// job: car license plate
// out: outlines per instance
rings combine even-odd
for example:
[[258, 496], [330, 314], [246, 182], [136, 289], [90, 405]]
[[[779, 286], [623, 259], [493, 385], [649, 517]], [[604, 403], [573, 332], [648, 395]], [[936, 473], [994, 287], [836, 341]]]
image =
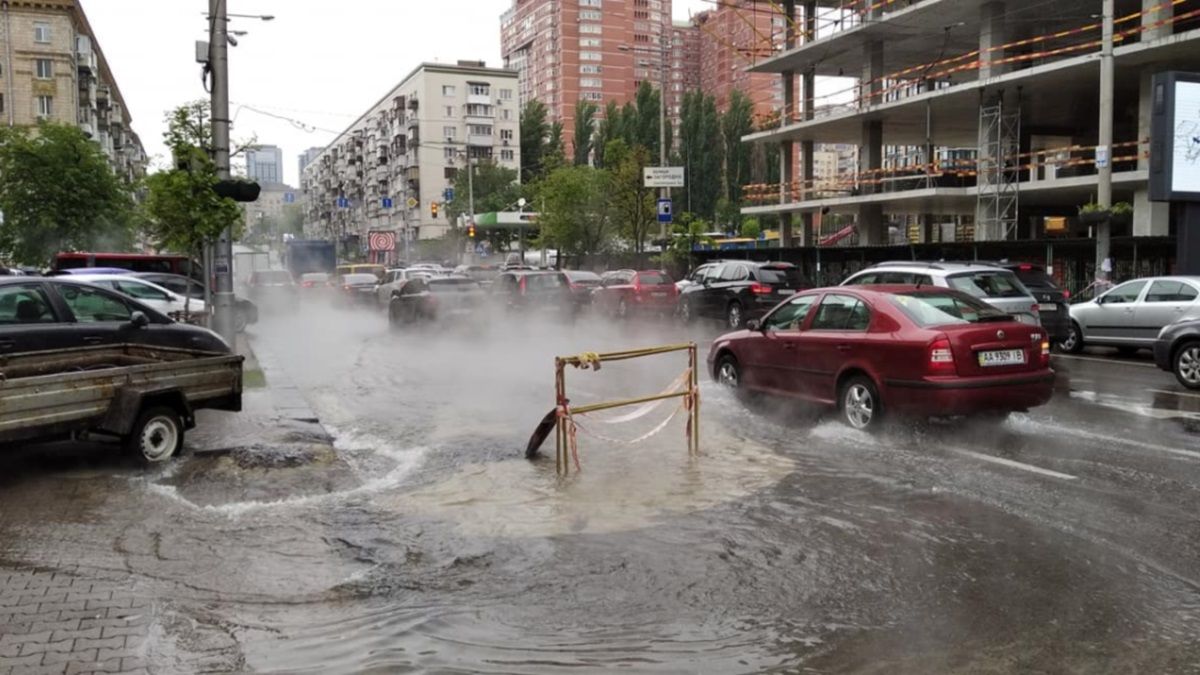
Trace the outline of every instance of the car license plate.
[[663, 298], [667, 296], [666, 292], [652, 292], [650, 297], [657, 298]]
[[1054, 303], [1043, 303], [1039, 305], [1039, 311], [1044, 312], [1054, 312], [1058, 311], [1058, 305]]
[[980, 367], [1004, 366], [1009, 365], [1023, 365], [1026, 361], [1025, 351], [1020, 349], [1007, 350], [987, 351], [979, 353], [978, 358]]

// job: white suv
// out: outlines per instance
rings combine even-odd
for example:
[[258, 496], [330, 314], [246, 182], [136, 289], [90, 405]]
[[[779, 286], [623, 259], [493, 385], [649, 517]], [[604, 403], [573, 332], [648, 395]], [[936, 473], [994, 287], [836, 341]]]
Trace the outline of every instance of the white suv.
[[840, 285], [926, 285], [953, 289], [962, 291], [1012, 315], [1022, 322], [1040, 326], [1037, 300], [1021, 283], [1012, 271], [984, 264], [975, 264], [967, 262], [884, 262], [855, 273]]

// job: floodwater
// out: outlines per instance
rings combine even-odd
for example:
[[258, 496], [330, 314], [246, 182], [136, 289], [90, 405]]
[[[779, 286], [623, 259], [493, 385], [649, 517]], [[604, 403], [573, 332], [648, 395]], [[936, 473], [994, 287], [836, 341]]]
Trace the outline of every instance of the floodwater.
[[[951, 422], [895, 426], [876, 436], [856, 432], [813, 412], [764, 403], [743, 403], [702, 376], [702, 453], [688, 456], [682, 415], [671, 401], [628, 425], [586, 420], [586, 430], [632, 440], [677, 413], [653, 439], [631, 447], [579, 434], [579, 472], [556, 476], [551, 438], [540, 461], [524, 460], [524, 446], [534, 426], [553, 405], [553, 357], [560, 355], [697, 340], [702, 361], [714, 331], [662, 322], [623, 324], [598, 317], [565, 326], [537, 320], [390, 332], [381, 314], [309, 306], [268, 315], [253, 330], [254, 347], [282, 363], [333, 439], [333, 453], [307, 438], [283, 450], [249, 440], [274, 430], [229, 424], [231, 454], [189, 457], [145, 474], [119, 466], [23, 465], [28, 476], [5, 487], [4, 560], [126, 573], [161, 602], [160, 624], [147, 658], [167, 671], [200, 669], [272, 672], [671, 672], [1199, 672], [1200, 663], [1200, 401], [1142, 361], [1059, 360], [1059, 393], [1050, 405], [992, 428]], [[575, 403], [662, 392], [687, 366], [677, 353], [568, 373], [568, 392]], [[44, 489], [57, 472], [70, 470], [71, 489]], [[44, 501], [58, 496], [73, 507], [47, 515]]]

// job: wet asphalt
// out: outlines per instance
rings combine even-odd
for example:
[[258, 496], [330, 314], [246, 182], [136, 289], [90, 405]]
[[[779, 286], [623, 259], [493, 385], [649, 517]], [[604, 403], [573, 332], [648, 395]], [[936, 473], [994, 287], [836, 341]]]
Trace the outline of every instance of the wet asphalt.
[[[381, 314], [314, 306], [280, 309], [252, 328], [252, 345], [284, 368], [321, 422], [320, 427], [277, 413], [270, 389], [248, 392], [245, 414], [206, 413], [185, 457], [147, 470], [94, 446], [20, 448], [0, 458], [0, 569], [56, 570], [128, 578], [156, 608], [145, 657], [154, 672], [707, 672], [1005, 673], [1200, 672], [1200, 392], [1187, 392], [1145, 356], [1124, 359], [1099, 349], [1079, 357], [1056, 357], [1057, 391], [1051, 404], [994, 426], [956, 420], [893, 424], [877, 435], [856, 432], [817, 412], [764, 402], [743, 403], [702, 376], [702, 454], [688, 457], [682, 415], [667, 403], [628, 425], [588, 419], [579, 447], [580, 471], [557, 478], [553, 460], [526, 461], [522, 450], [533, 427], [553, 405], [553, 356], [696, 340], [703, 355], [718, 328], [592, 318], [567, 326], [540, 319], [390, 332]], [[568, 374], [568, 391], [575, 403], [663, 391], [687, 365], [675, 354]], [[633, 447], [595, 437], [632, 440], [674, 414], [659, 435]]]

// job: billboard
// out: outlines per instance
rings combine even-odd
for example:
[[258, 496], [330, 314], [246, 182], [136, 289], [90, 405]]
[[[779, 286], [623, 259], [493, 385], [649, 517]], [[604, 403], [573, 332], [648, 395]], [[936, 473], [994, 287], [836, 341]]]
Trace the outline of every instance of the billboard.
[[1200, 73], [1173, 72], [1155, 74], [1152, 84], [1152, 113], [1150, 167], [1150, 198], [1157, 201], [1185, 201], [1200, 202]]

